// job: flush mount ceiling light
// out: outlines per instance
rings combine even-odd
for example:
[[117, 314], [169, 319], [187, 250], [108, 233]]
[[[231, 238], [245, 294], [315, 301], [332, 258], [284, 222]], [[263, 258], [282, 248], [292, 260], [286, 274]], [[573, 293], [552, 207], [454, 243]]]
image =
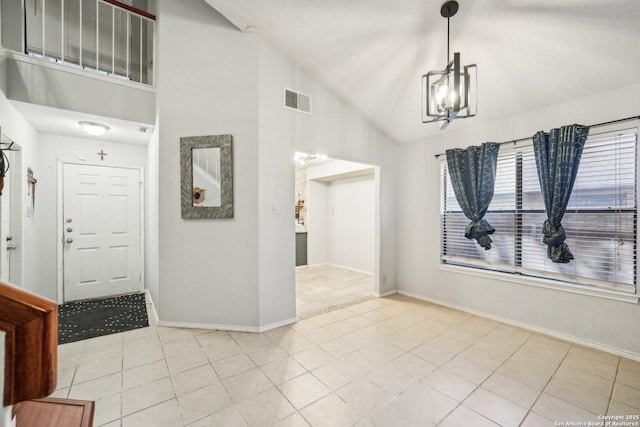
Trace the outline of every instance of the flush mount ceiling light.
[[103, 124], [94, 122], [82, 121], [78, 123], [83, 129], [84, 131], [93, 136], [100, 136], [110, 129], [109, 127]]
[[423, 90], [422, 109], [422, 123], [428, 123], [442, 121], [441, 130], [445, 130], [452, 120], [458, 118], [466, 118], [475, 116], [477, 111], [477, 68], [475, 64], [467, 65], [461, 68], [459, 52], [455, 52], [450, 61], [449, 46], [449, 23], [450, 17], [454, 16], [458, 10], [458, 1], [446, 1], [441, 8], [441, 15], [447, 19], [447, 64], [444, 70], [430, 71], [422, 77]]

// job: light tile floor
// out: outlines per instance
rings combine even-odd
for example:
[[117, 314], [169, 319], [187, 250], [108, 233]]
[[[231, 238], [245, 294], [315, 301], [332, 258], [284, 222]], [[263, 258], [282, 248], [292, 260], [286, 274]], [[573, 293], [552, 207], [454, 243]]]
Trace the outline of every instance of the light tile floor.
[[373, 276], [328, 265], [304, 267], [296, 267], [296, 305], [298, 318], [303, 318], [318, 314], [339, 306], [345, 306], [357, 301], [362, 301], [367, 298], [373, 298]]
[[194, 427], [263, 425], [286, 426], [465, 426], [553, 426], [566, 421], [597, 422], [600, 415], [640, 415], [640, 363], [476, 316], [398, 295], [385, 298], [373, 299], [260, 334], [151, 327], [59, 346], [59, 387], [54, 396], [96, 400], [95, 427], [189, 426]]

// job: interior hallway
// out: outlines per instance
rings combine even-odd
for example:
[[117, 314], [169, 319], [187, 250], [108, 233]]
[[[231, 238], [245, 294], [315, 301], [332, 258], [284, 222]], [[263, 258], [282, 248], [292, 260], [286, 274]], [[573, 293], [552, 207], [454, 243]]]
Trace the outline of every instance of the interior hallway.
[[373, 276], [329, 265], [302, 267], [296, 267], [296, 310], [298, 318], [302, 319], [346, 307], [373, 297]]
[[53, 396], [96, 400], [95, 427], [196, 427], [262, 425], [296, 426], [354, 425], [363, 426], [477, 426], [553, 426], [555, 421], [597, 421], [599, 415], [640, 415], [640, 363], [470, 314], [398, 295], [368, 300], [261, 334], [151, 327], [59, 346], [58, 389]]

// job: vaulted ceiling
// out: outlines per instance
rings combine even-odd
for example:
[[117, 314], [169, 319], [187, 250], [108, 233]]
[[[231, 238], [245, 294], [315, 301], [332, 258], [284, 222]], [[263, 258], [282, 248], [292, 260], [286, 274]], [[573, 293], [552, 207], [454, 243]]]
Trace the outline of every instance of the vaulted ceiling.
[[[438, 124], [422, 124], [421, 119], [421, 76], [430, 70], [443, 69], [446, 63], [447, 20], [440, 15], [441, 0], [205, 0], [243, 31], [258, 32], [293, 59], [303, 70], [319, 80], [397, 142], [414, 141], [440, 132]], [[473, 118], [454, 121], [450, 128], [468, 126], [537, 109], [571, 99], [640, 82], [640, 0], [458, 0], [461, 9], [451, 20], [451, 52], [460, 52], [463, 65], [474, 63], [478, 66], [478, 116]]]

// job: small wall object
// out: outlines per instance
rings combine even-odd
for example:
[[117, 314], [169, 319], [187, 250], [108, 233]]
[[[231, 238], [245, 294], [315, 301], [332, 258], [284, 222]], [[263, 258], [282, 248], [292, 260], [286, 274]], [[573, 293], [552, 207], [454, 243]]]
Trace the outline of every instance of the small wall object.
[[30, 166], [29, 168], [28, 166], [27, 179], [28, 189], [28, 193], [31, 197], [32, 206], [31, 207], [33, 212], [35, 211], [35, 207], [36, 187], [37, 179], [35, 179], [33, 171]]
[[2, 195], [2, 191], [4, 187], [4, 181], [6, 174], [7, 170], [8, 171], [10, 166], [9, 161], [7, 156], [2, 148], [0, 148], [0, 196]]
[[181, 215], [183, 219], [210, 219], [233, 218], [233, 176], [232, 135], [228, 134], [217, 135], [186, 137], [180, 137], [181, 193]]

